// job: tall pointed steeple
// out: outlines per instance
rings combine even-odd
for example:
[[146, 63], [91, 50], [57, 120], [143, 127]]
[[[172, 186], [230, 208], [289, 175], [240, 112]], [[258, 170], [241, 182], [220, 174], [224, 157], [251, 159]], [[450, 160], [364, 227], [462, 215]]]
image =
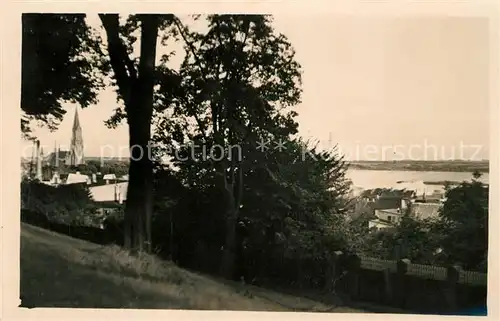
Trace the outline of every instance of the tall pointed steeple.
[[73, 123], [72, 132], [72, 136], [70, 144], [69, 159], [69, 164], [74, 166], [84, 164], [83, 144], [83, 140], [82, 129], [79, 121], [78, 112], [78, 106], [75, 109], [75, 115]]
[[80, 129], [80, 124], [78, 114], [78, 107], [76, 107], [75, 110], [75, 115], [73, 125], [73, 133], [76, 129]]

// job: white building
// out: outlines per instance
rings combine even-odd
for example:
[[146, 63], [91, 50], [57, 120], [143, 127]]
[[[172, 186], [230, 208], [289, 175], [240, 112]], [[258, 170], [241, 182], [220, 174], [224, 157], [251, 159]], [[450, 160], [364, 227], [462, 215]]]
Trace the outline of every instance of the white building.
[[119, 204], [123, 203], [126, 199], [127, 194], [128, 182], [118, 182], [120, 183], [101, 185], [97, 186], [93, 186], [89, 188], [92, 196], [95, 202], [118, 202]]
[[378, 230], [390, 229], [394, 227], [400, 223], [401, 219], [404, 214], [404, 210], [399, 208], [395, 209], [379, 209], [375, 210], [375, 214], [376, 218], [369, 221], [369, 229], [375, 228]]
[[415, 191], [417, 197], [432, 193], [431, 190], [432, 188], [428, 186], [421, 180], [417, 180], [413, 181], [406, 181], [397, 183], [396, 187], [399, 189], [403, 189], [413, 191]]
[[94, 201], [99, 207], [99, 212], [105, 216], [114, 212], [122, 208], [126, 199], [127, 194], [128, 182], [121, 182], [117, 183], [95, 186], [91, 186], [89, 189], [91, 193], [92, 197]]
[[439, 211], [442, 206], [442, 203], [416, 203], [412, 205], [411, 212], [412, 217], [416, 218], [417, 219], [423, 219], [434, 218], [438, 216], [439, 215]]
[[81, 172], [78, 172], [74, 173], [69, 173], [66, 179], [65, 184], [73, 184], [82, 183], [91, 184], [91, 178], [87, 175], [83, 175], [79, 173]]
[[378, 230], [388, 230], [394, 228], [400, 223], [403, 216], [407, 214], [412, 218], [419, 220], [422, 220], [436, 217], [439, 215], [439, 211], [442, 206], [442, 203], [423, 203], [402, 199], [400, 208], [382, 209], [376, 209], [375, 214], [376, 218], [369, 221], [369, 229], [374, 228]]
[[109, 185], [110, 181], [116, 181], [116, 179], [117, 179], [115, 174], [106, 174], [103, 176], [103, 180], [105, 180], [107, 185], [108, 183]]

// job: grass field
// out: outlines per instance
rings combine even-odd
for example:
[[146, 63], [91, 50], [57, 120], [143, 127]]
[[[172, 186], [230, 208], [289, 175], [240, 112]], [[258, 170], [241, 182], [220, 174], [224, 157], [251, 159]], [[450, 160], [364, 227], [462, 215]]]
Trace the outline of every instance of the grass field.
[[172, 263], [160, 260], [152, 256], [132, 257], [118, 247], [112, 246], [102, 246], [72, 238], [26, 224], [22, 224], [21, 231], [21, 298], [23, 307], [122, 308], [224, 310], [259, 311], [366, 312], [363, 310], [344, 307], [335, 307], [309, 299], [296, 297], [254, 287], [216, 279], [181, 269]]

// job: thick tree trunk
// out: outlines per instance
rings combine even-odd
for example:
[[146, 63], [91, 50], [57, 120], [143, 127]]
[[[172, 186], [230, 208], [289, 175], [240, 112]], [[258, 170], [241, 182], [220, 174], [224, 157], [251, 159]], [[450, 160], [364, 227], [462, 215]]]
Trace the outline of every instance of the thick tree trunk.
[[[153, 199], [152, 193], [153, 181], [152, 164], [150, 148], [151, 124], [153, 97], [153, 89], [154, 53], [153, 56], [153, 64], [144, 66], [140, 69], [140, 75], [137, 84], [136, 89], [132, 95], [128, 113], [131, 153], [128, 190], [126, 209], [128, 215], [134, 217], [134, 222], [132, 240], [132, 248], [141, 251], [151, 252], [151, 223]], [[143, 61], [144, 53], [140, 60]], [[156, 34], [154, 39], [156, 42]]]
[[125, 215], [126, 217], [125, 222], [130, 225], [126, 231], [131, 234], [125, 236], [125, 240], [128, 241], [127, 248], [137, 251], [149, 251], [150, 247], [147, 242], [148, 238], [147, 236], [146, 217], [148, 211], [152, 205], [149, 199], [148, 195], [152, 191], [146, 187], [149, 185], [148, 178], [151, 171], [151, 165], [147, 157], [140, 157], [139, 152], [134, 152], [140, 150], [139, 147], [143, 148], [147, 148], [147, 144], [132, 144], [132, 141], [130, 146], [134, 146], [131, 151], [131, 160], [129, 174], [129, 180]]
[[110, 59], [119, 90], [124, 100], [129, 128], [130, 159], [129, 178], [124, 224], [124, 246], [129, 249], [137, 251], [151, 251], [151, 241], [152, 191], [152, 166], [149, 149], [150, 136], [153, 107], [153, 88], [155, 80], [155, 67], [157, 38], [160, 19], [158, 15], [139, 15], [141, 23], [141, 55], [137, 71], [132, 60], [128, 56], [127, 49], [120, 38], [119, 18], [117, 14], [99, 14], [107, 34]]
[[226, 217], [226, 233], [222, 265], [221, 270], [221, 274], [226, 278], [231, 280], [234, 276], [234, 271], [236, 255], [235, 256], [236, 248], [236, 227], [239, 211], [234, 206], [234, 198], [232, 194], [231, 196], [232, 200], [230, 200], [227, 208]]
[[153, 174], [150, 145], [151, 131], [151, 124], [153, 112], [153, 100], [155, 77], [156, 50], [157, 44], [158, 30], [160, 19], [158, 15], [143, 15], [141, 22], [142, 22], [141, 57], [139, 67], [139, 78], [142, 88], [141, 89], [142, 96], [139, 102], [145, 118], [141, 127], [144, 131], [147, 147], [144, 151], [146, 155], [144, 157], [144, 200], [144, 212], [143, 221], [140, 226], [144, 226], [145, 245], [145, 249], [149, 254], [152, 250], [152, 243], [151, 228], [153, 204]]
[[[221, 275], [230, 280], [234, 277], [234, 273], [236, 254], [236, 246], [237, 248], [236, 239], [236, 228], [239, 217], [239, 210], [242, 198], [243, 182], [243, 170], [240, 162], [240, 166], [237, 170], [237, 179], [233, 176], [231, 184], [226, 182], [224, 187], [226, 210], [225, 212], [226, 216], [226, 232], [224, 249], [221, 270]], [[236, 186], [236, 192], [234, 191]]]

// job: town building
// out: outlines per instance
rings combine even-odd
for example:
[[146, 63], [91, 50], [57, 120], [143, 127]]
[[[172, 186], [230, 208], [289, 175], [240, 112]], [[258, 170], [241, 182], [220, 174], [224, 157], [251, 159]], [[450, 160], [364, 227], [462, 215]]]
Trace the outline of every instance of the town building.
[[[67, 173], [68, 167], [73, 168], [79, 165], [85, 164], [83, 149], [84, 149], [82, 132], [82, 128], [80, 123], [77, 109], [76, 108], [73, 123], [70, 144], [70, 149], [66, 151], [61, 150], [55, 143], [54, 152], [45, 156], [39, 140], [34, 141], [34, 154], [25, 172], [25, 176], [31, 177], [49, 185], [70, 184], [82, 183], [91, 184], [91, 179], [86, 175], [82, 175], [77, 171], [74, 173]], [[63, 174], [63, 168], [65, 169]]]
[[[431, 195], [426, 195], [426, 190], [421, 188], [413, 190], [405, 189], [396, 189], [378, 188], [375, 189], [363, 191], [359, 197], [365, 202], [363, 206], [367, 206], [374, 217], [369, 221], [368, 225], [369, 229], [380, 230], [387, 230], [392, 229], [398, 225], [404, 215], [420, 220], [439, 216], [439, 210], [444, 202], [444, 193], [435, 190]], [[418, 183], [416, 187], [421, 187]]]
[[375, 210], [375, 218], [369, 221], [369, 229], [384, 230], [391, 229], [400, 222], [403, 215], [403, 211], [399, 208], [394, 208], [390, 209], [383, 209]]
[[411, 211], [410, 214], [413, 218], [421, 220], [425, 219], [434, 218], [438, 216], [439, 212], [442, 207], [442, 202], [436, 203], [432, 202], [424, 203], [419, 202], [415, 202], [411, 207]]
[[76, 107], [75, 111], [75, 115], [72, 130], [72, 138], [71, 138], [69, 154], [67, 160], [67, 164], [71, 166], [77, 166], [85, 163], [84, 160], [84, 147], [83, 140], [82, 129], [80, 125], [78, 114], [78, 110]]
[[38, 140], [34, 141], [34, 154], [30, 161], [22, 160], [22, 167], [26, 176], [39, 181], [45, 184], [56, 187], [60, 185], [77, 184], [84, 184], [88, 187], [91, 197], [97, 206], [99, 213], [105, 216], [124, 207], [127, 195], [128, 181], [128, 175], [118, 176], [113, 173], [107, 173], [105, 174], [98, 172], [87, 175], [82, 174], [78, 169], [79, 165], [85, 164], [82, 130], [78, 114], [78, 110], [75, 110], [69, 150], [62, 150], [55, 144], [53, 152], [48, 155], [43, 155], [43, 151]]
[[98, 207], [98, 210], [101, 215], [106, 215], [110, 214], [119, 209], [123, 208], [125, 202], [127, 198], [128, 181], [122, 182], [108, 183], [103, 185], [91, 186], [89, 189], [93, 199], [95, 203]]
[[82, 128], [79, 120], [78, 109], [75, 109], [75, 113], [73, 122], [72, 131], [69, 150], [61, 150], [59, 146], [54, 146], [54, 151], [45, 157], [42, 157], [42, 163], [56, 169], [65, 166], [76, 166], [80, 165], [85, 164], [84, 153], [84, 145], [83, 141]]

